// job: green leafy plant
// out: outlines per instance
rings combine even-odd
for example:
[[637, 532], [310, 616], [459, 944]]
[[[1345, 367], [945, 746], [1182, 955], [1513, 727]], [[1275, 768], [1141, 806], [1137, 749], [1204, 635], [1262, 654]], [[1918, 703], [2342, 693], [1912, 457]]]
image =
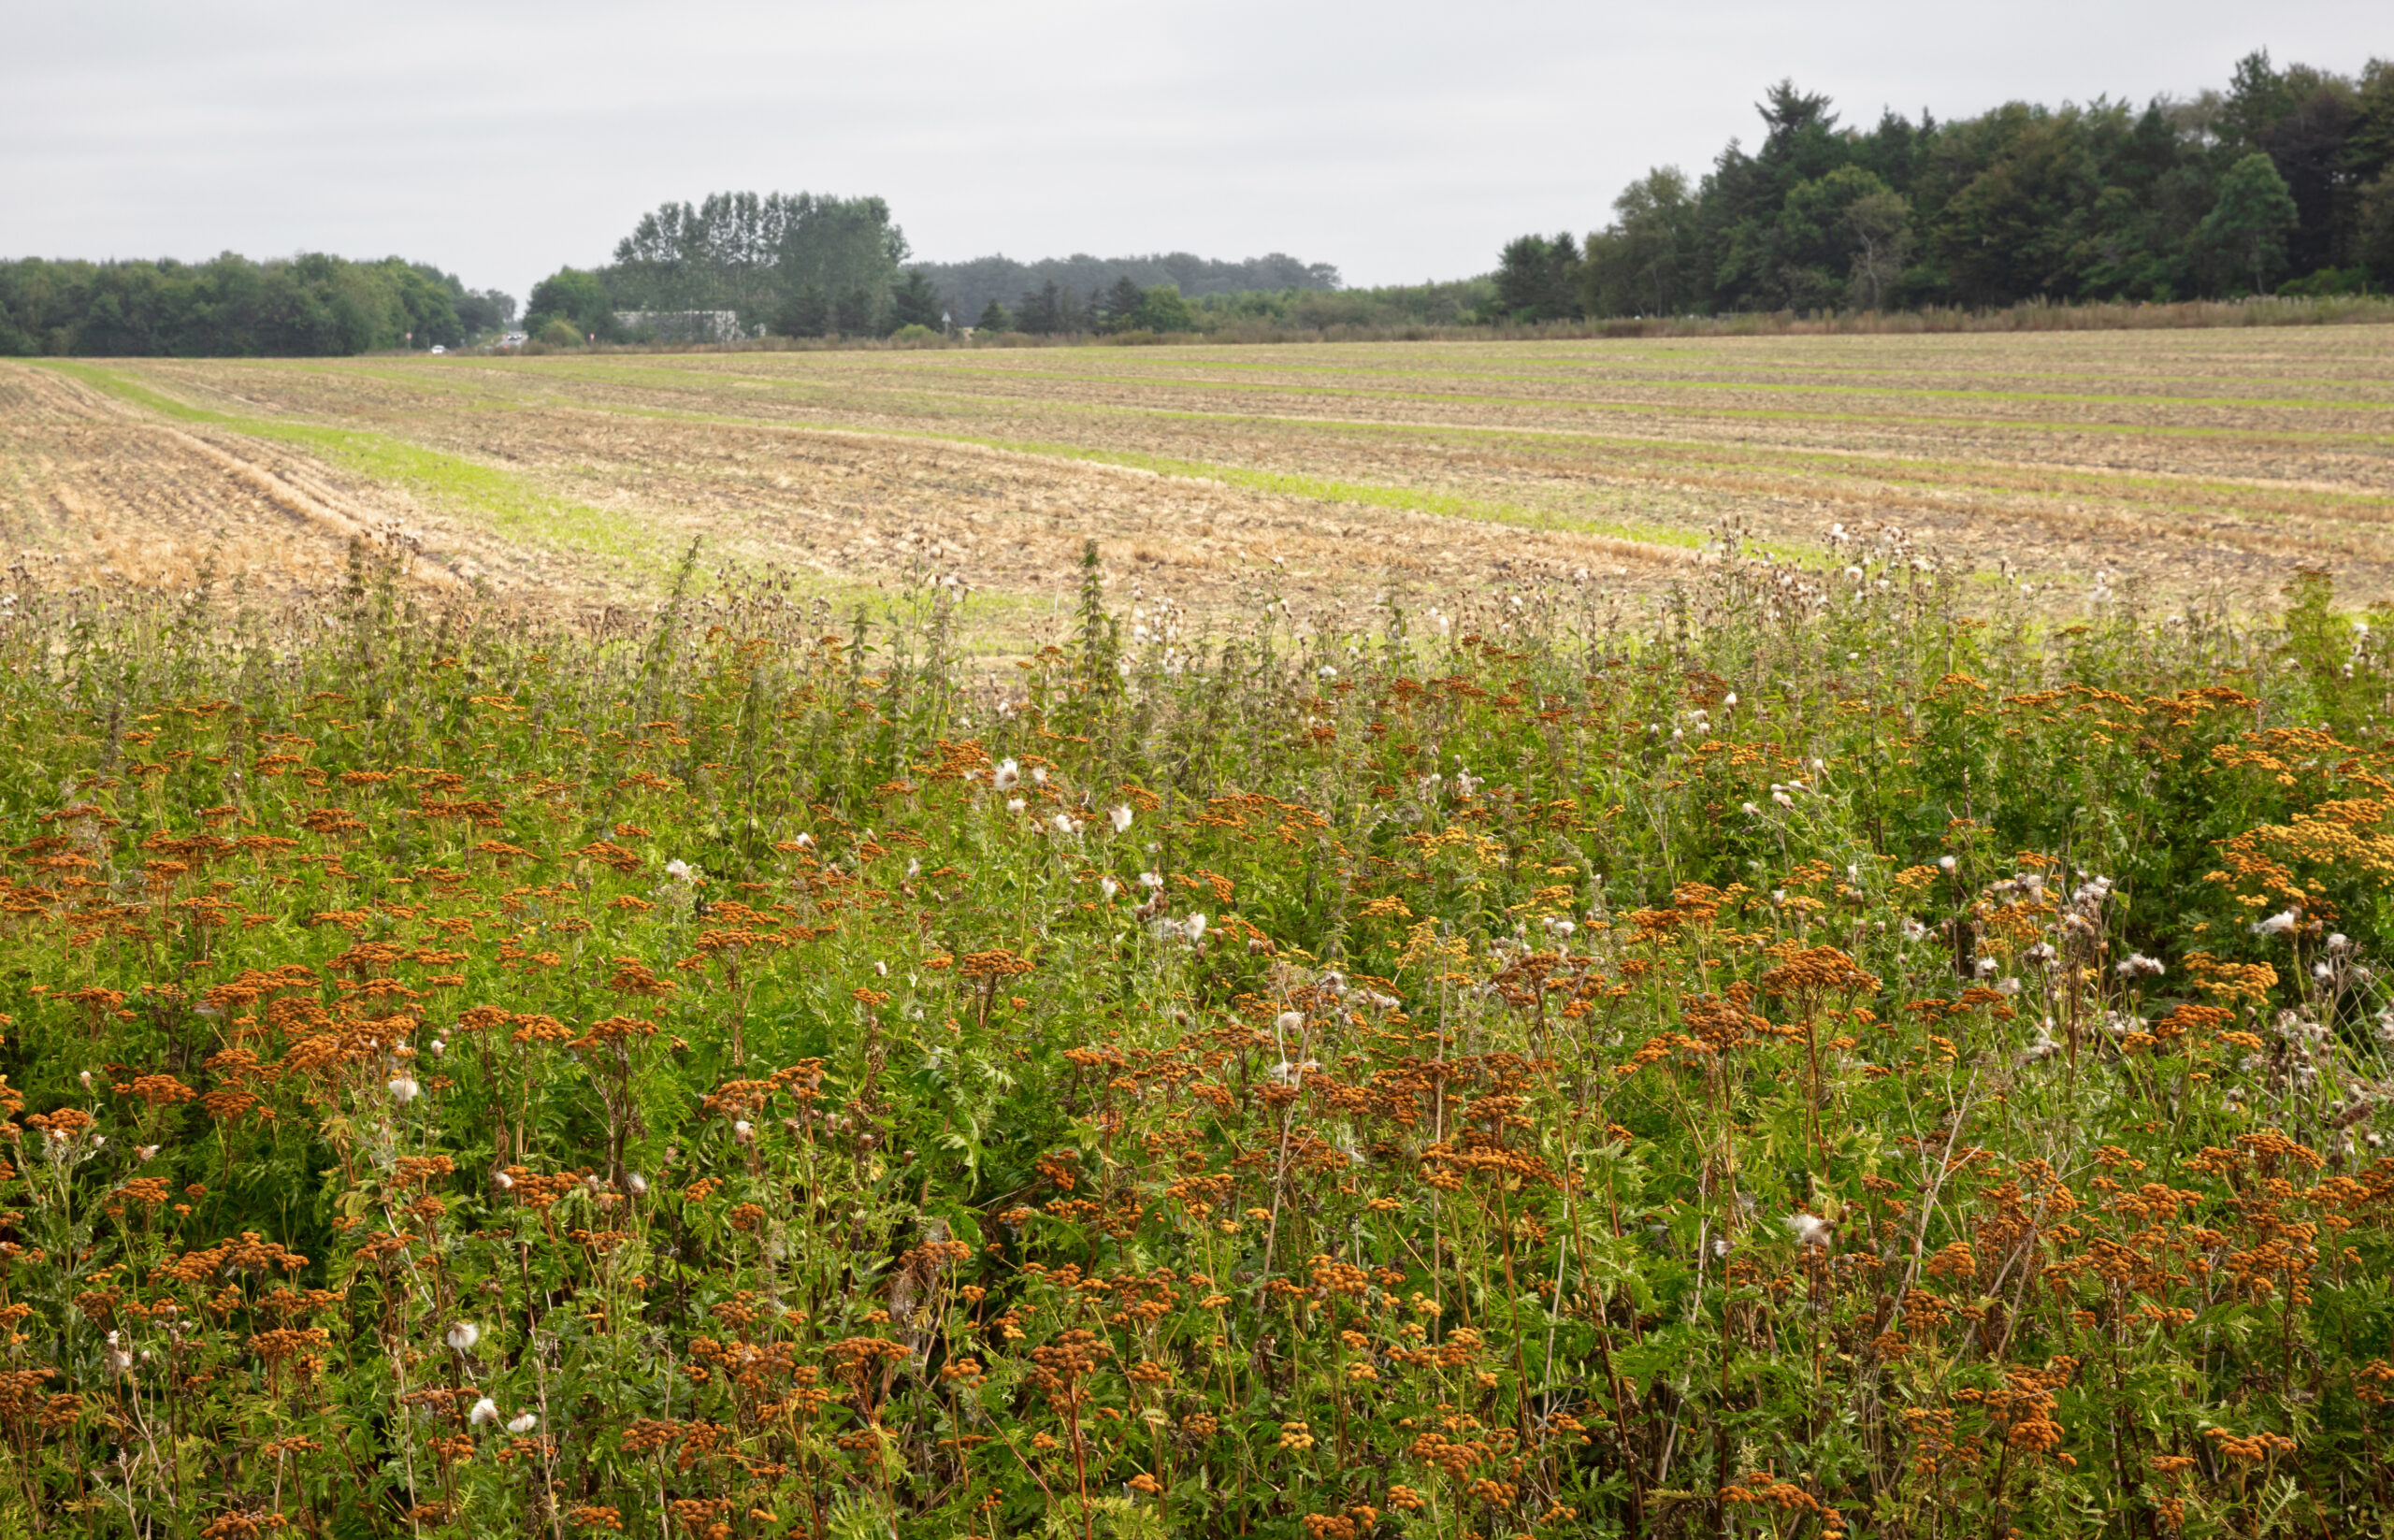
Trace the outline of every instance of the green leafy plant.
[[1929, 554], [1894, 540], [1827, 569], [1715, 547], [1703, 580], [1635, 626], [1591, 586], [1525, 589], [1299, 635], [1262, 585], [1252, 620], [1203, 640], [1160, 619], [1122, 635], [1089, 554], [1078, 615], [998, 678], [956, 657], [949, 590], [835, 626], [766, 590], [677, 588], [645, 631], [596, 639], [415, 602], [368, 549], [326, 624], [174, 600], [22, 592], [0, 609], [0, 966], [13, 985], [0, 1053], [0, 1512], [16, 1530], [117, 1534], [1267, 1535], [2306, 1533], [2394, 1501], [2384, 1418], [2394, 1385], [2394, 1163], [2380, 1154], [2394, 872], [2394, 743], [2383, 643], [2308, 579], [2281, 617], [2144, 620], [2127, 609], [2051, 631], [1964, 610]]

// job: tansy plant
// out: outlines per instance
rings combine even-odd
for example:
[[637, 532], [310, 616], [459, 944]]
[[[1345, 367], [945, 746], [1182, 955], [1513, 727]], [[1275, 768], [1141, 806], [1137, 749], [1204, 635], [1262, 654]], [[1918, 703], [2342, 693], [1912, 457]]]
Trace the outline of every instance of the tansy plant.
[[307, 626], [216, 602], [22, 594], [0, 611], [1, 1054], [0, 1509], [12, 1532], [124, 1535], [1231, 1536], [2240, 1534], [2317, 1533], [2394, 1508], [2394, 1163], [2385, 1157], [2394, 753], [2383, 638], [2309, 579], [2283, 617], [2111, 611], [2061, 629], [1969, 610], [1928, 556], [1894, 533], [1824, 571], [1717, 550], [1703, 580], [1641, 618], [1594, 583], [1440, 597], [1436, 628], [1399, 599], [1343, 627], [1270, 601], [1209, 642], [1119, 636], [1092, 575], [1078, 622], [997, 672], [952, 655], [953, 597], [838, 624], [737, 584], [676, 602], [635, 633], [555, 631], [493, 610], [423, 611], [372, 580]]

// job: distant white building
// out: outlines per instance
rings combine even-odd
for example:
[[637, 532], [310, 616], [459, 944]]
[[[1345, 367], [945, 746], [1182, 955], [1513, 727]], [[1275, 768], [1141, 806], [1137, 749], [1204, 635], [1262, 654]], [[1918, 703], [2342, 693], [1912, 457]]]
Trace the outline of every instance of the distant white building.
[[633, 310], [613, 312], [617, 324], [635, 333], [647, 331], [661, 342], [725, 342], [739, 339], [744, 335], [735, 310], [711, 310], [647, 311]]

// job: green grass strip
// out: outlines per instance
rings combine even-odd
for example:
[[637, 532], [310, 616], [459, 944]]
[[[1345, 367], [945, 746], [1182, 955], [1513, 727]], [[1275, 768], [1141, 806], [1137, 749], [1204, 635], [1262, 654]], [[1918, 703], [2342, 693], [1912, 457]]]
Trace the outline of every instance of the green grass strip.
[[428, 494], [447, 508], [471, 512], [493, 532], [513, 541], [558, 547], [627, 567], [644, 576], [665, 572], [674, 557], [674, 541], [661, 540], [633, 519], [554, 497], [522, 476], [375, 432], [314, 424], [233, 414], [189, 404], [105, 368], [80, 363], [45, 359], [39, 364], [119, 399], [178, 422], [222, 427], [246, 436], [290, 444], [377, 482]]
[[[1215, 462], [948, 431], [821, 425], [841, 431], [972, 443], [1017, 453], [1116, 464], [1282, 494], [1608, 535], [1658, 545], [1696, 546], [1702, 538], [1666, 525], [1580, 520], [1500, 500], [1239, 468]], [[1214, 412], [1063, 400], [1037, 403], [1043, 410], [1068, 414], [1241, 425], [1343, 436], [1476, 442], [1537, 452], [1531, 446], [1585, 446], [1669, 453], [1667, 441], [1565, 429], [1485, 426], [1466, 424], [1396, 424], [1275, 413]], [[558, 376], [593, 383], [647, 383], [714, 403], [727, 384], [807, 400], [840, 391], [829, 381], [754, 372], [736, 362], [725, 367], [683, 367], [674, 362], [578, 358], [554, 361], [514, 361], [498, 374], [512, 381]], [[2250, 499], [2280, 495], [2276, 489], [2207, 481], [2057, 472], [2065, 488], [2010, 486], [1991, 466], [1983, 490], [2043, 503], [2111, 495], [2134, 507], [2178, 496], [2221, 501], [2268, 521], [2276, 513], [2250, 507]], [[1695, 439], [1676, 441], [1684, 456], [1726, 468], [1784, 474], [1770, 462], [1848, 477], [1938, 488], [1940, 480], [1921, 468], [1954, 469], [1955, 463], [1828, 453], [1813, 449], [1743, 450]], [[732, 425], [813, 426], [767, 417], [604, 406], [546, 392], [542, 399], [555, 407]], [[844, 395], [875, 396], [887, 411], [908, 400], [944, 417], [933, 403], [938, 398], [981, 404], [989, 398], [973, 393], [850, 381]], [[2383, 513], [2388, 502], [2376, 495], [2312, 493], [2304, 498], [2319, 512]], [[397, 369], [356, 370], [396, 381]], [[427, 390], [467, 388], [449, 382]]]
[[1324, 502], [1339, 502], [1558, 532], [1586, 534], [1675, 549], [1699, 549], [1705, 541], [1701, 534], [1666, 526], [1579, 518], [1527, 505], [1405, 487], [1271, 471], [1137, 452], [1097, 449], [1070, 444], [936, 430], [793, 422], [665, 409], [585, 405], [578, 409], [597, 414], [815, 434], [968, 445], [1038, 457], [1105, 465]]
[[[1957, 484], [1932, 473], [1967, 473], [1974, 479], [1968, 490], [2043, 502], [2114, 497], [2126, 506], [2146, 508], [2156, 501], [2198, 497], [2206, 506], [2263, 514], [2251, 499], [2299, 497], [2312, 511], [2336, 516], [2345, 509], [2364, 524], [2394, 508], [2394, 501], [2379, 494], [2315, 492], [2207, 479], [2039, 469], [2040, 476], [2064, 482], [2060, 488], [2016, 486], [2007, 480], [2018, 468], [1999, 462], [1897, 457], [1795, 446], [1766, 448], [1677, 437], [1637, 437], [1574, 429], [1380, 422], [1283, 413], [1208, 411], [1058, 399], [1034, 403], [1043, 413], [1230, 425], [1334, 436], [1471, 443], [1546, 454], [1575, 447], [1641, 453], [1652, 469], [1674, 457], [1723, 469], [1769, 475], [1811, 474], [1944, 490]], [[643, 379], [709, 401], [719, 399], [721, 384], [732, 382], [802, 398], [832, 394], [835, 388], [822, 381], [711, 370], [620, 367], [596, 359], [577, 361], [570, 377], [593, 381]], [[974, 394], [879, 384], [850, 384], [842, 395], [875, 396], [878, 410], [899, 411], [901, 402], [916, 401], [940, 417], [938, 399], [981, 403], [992, 398]], [[697, 414], [699, 420], [790, 425], [787, 419]], [[983, 439], [967, 434], [934, 433], [934, 437], [1020, 449], [1022, 440]], [[590, 404], [551, 395], [549, 402], [588, 408]], [[846, 431], [902, 433], [906, 430], [858, 427]], [[1024, 453], [1056, 453], [1052, 446]]]
[[[1389, 390], [1327, 390], [1320, 387], [1237, 381], [1191, 381], [1134, 374], [1066, 372], [933, 364], [921, 367], [941, 380], [958, 382], [946, 393], [962, 401], [1048, 407], [1046, 400], [963, 389], [963, 379], [1132, 385], [1195, 393], [1209, 391], [1232, 396], [1300, 396], [1329, 403], [1343, 399], [1422, 402], [1449, 406], [1484, 406], [1571, 412], [1634, 414], [1716, 421], [1831, 425], [1910, 425], [1983, 433], [2217, 439], [2267, 444], [2394, 445], [2394, 434], [2286, 427], [2242, 427], [1958, 416], [1895, 410], [1835, 412], [1724, 406], [1695, 401], [1629, 401]], [[669, 371], [695, 389], [700, 381], [753, 381], [792, 391], [856, 396], [870, 391], [897, 393], [902, 387], [862, 384], [850, 376], [832, 383], [730, 369], [675, 368], [652, 363], [638, 368], [642, 375]], [[595, 381], [616, 371], [612, 359], [575, 360], [571, 374]], [[546, 360], [514, 362], [509, 372], [530, 372]], [[2136, 404], [2190, 404], [2170, 398], [2136, 397]], [[1844, 395], [1905, 395], [1828, 390]], [[634, 369], [627, 367], [616, 377], [630, 378]], [[2070, 402], [2094, 398], [2066, 396]]]
[[1615, 538], [1644, 544], [1693, 550], [1703, 546], [1703, 535], [1664, 526], [1577, 518], [1521, 504], [1418, 489], [1236, 467], [1130, 451], [1086, 449], [1075, 446], [972, 436], [926, 433], [921, 436], [979, 444], [1001, 450], [1147, 470], [1159, 474], [1212, 481], [1234, 487], [1327, 502], [1341, 502], [1411, 512]]

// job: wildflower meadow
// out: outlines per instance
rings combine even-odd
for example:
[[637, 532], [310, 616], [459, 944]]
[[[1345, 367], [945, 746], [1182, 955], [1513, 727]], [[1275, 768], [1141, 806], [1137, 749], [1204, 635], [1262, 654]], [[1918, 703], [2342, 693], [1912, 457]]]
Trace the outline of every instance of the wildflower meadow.
[[1393, 594], [1351, 629], [1307, 625], [1261, 580], [1240, 622], [1205, 630], [1113, 605], [1092, 553], [1078, 611], [997, 665], [962, 648], [952, 588], [842, 612], [760, 581], [685, 584], [653, 614], [576, 631], [406, 589], [366, 551], [336, 605], [251, 612], [234, 594], [14, 593], [0, 610], [0, 1533], [214, 1540], [276, 1536], [1278, 1537], [2227, 1535], [2379, 1533], [2394, 1497], [2394, 1199], [2386, 950], [2394, 938], [2394, 613], [2352, 612], [2309, 571], [2266, 613], [2148, 607], [2131, 589], [2064, 616], [2014, 610], [1882, 530], [1813, 567], [1722, 543], [1658, 604], [1581, 583], [1465, 596]]

